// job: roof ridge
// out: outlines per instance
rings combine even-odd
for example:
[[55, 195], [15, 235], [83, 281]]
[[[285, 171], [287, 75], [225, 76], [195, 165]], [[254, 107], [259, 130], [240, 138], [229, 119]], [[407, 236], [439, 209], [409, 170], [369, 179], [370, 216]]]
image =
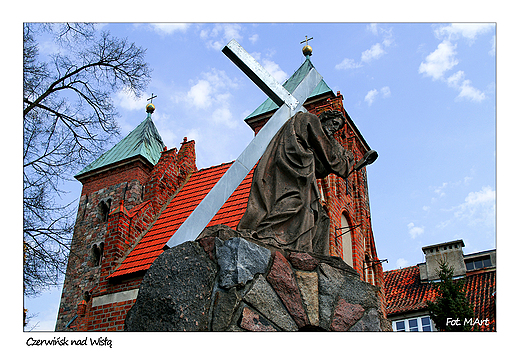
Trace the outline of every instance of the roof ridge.
[[213, 169], [227, 165], [230, 165], [234, 163], [235, 162], [234, 160], [229, 162], [218, 164], [220, 165], [216, 165], [205, 168], [202, 168], [198, 170], [195, 172], [193, 173], [198, 173], [203, 171]]
[[417, 268], [420, 266], [418, 265], [411, 265], [413, 266], [409, 266], [397, 269], [389, 270], [383, 272], [384, 274], [387, 273], [394, 273], [406, 270], [406, 269], [410, 269]]

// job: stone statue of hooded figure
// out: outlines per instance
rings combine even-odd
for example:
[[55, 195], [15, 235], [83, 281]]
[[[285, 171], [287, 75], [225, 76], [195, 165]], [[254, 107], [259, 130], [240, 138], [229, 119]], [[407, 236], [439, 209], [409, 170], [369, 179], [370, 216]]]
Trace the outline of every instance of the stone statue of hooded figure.
[[330, 172], [346, 179], [353, 159], [352, 153], [348, 152], [333, 138], [333, 134], [344, 126], [346, 120], [340, 111], [325, 111], [318, 117], [314, 114], [299, 112], [288, 120], [271, 141], [259, 162], [254, 173], [247, 209], [236, 230], [252, 232], [254, 237], [266, 243], [282, 248], [329, 255], [329, 230], [330, 220], [320, 201], [320, 196], [316, 179], [326, 177]]

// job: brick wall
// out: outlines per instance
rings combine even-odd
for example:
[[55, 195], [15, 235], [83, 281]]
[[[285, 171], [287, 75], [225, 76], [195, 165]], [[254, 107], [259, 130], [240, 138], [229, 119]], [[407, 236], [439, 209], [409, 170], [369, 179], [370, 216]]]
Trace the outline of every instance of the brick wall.
[[[120, 304], [108, 304], [101, 307], [92, 307], [92, 300], [105, 295], [123, 292], [138, 288], [143, 275], [131, 280], [119, 281], [108, 281], [108, 277], [147, 230], [162, 208], [174, 195], [192, 173], [196, 171], [195, 156], [195, 143], [185, 138], [178, 153], [176, 149], [165, 150], [159, 161], [153, 168], [139, 159], [125, 162], [105, 171], [80, 178], [83, 185], [64, 283], [56, 327], [56, 331], [69, 330], [121, 330], [124, 323], [124, 315], [134, 302], [128, 300]], [[67, 324], [77, 315], [79, 316], [66, 329]]]
[[194, 141], [188, 141], [185, 136], [178, 154], [176, 148], [162, 152], [161, 157], [151, 173], [146, 185], [144, 192], [144, 200], [151, 200], [155, 212], [158, 212], [163, 205], [170, 199], [172, 195], [177, 189], [187, 178], [191, 173], [197, 170], [196, 166], [195, 145]]
[[93, 308], [92, 303], [88, 303], [85, 308], [85, 312], [81, 312], [68, 329], [72, 331], [122, 331], [124, 326], [126, 315], [135, 302], [135, 299], [134, 299], [101, 305]]
[[[105, 217], [102, 212], [101, 205], [107, 206], [111, 210], [120, 205], [123, 200], [125, 205], [130, 207], [138, 205], [141, 201], [142, 191], [142, 179], [143, 165], [139, 161], [133, 166], [116, 168], [115, 179], [110, 179], [107, 173], [100, 174], [99, 178], [91, 177], [83, 182], [83, 188], [79, 203], [77, 215], [63, 288], [58, 317], [55, 330], [63, 330], [66, 325], [76, 314], [78, 304], [87, 297], [91, 295], [93, 289], [99, 284], [102, 264], [106, 250], [110, 248], [105, 239], [111, 219], [110, 212]], [[135, 175], [136, 179], [122, 180], [124, 176], [128, 178]], [[99, 256], [95, 255], [95, 249], [97, 249]]]

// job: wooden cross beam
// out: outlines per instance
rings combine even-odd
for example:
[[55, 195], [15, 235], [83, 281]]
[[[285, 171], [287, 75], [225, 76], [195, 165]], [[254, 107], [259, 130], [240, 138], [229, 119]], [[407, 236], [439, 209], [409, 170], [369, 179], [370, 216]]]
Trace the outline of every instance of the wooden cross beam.
[[231, 60], [277, 104], [279, 108], [268, 121], [217, 183], [179, 228], [167, 243], [167, 247], [173, 247], [187, 241], [194, 240], [203, 230], [255, 165], [263, 154], [274, 136], [287, 120], [299, 111], [306, 111], [302, 105], [322, 79], [321, 75], [313, 68], [291, 94], [280, 84], [250, 55], [233, 39], [221, 50]]

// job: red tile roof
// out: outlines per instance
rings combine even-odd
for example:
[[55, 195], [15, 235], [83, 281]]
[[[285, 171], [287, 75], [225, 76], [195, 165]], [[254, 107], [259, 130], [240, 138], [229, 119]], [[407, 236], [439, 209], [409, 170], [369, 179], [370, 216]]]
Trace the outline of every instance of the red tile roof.
[[[387, 312], [388, 316], [396, 315], [400, 313], [422, 310], [426, 310], [428, 300], [433, 301], [437, 295], [431, 283], [426, 282], [422, 283], [420, 280], [419, 265], [410, 267], [384, 272], [385, 294], [387, 305]], [[484, 270], [472, 272], [466, 275], [466, 295], [470, 303], [473, 305], [475, 317], [481, 320], [489, 319], [490, 323], [489, 327], [482, 326], [481, 330], [496, 331], [495, 314], [496, 269]]]
[[427, 305], [426, 301], [433, 301], [435, 297], [435, 291], [430, 283], [421, 283], [419, 269], [418, 265], [401, 269], [388, 271], [384, 272], [385, 295], [387, 304], [387, 314], [390, 315], [399, 313], [425, 309]]
[[[118, 277], [140, 271], [146, 271], [162, 252], [165, 245], [171, 237], [227, 170], [233, 163], [226, 163], [221, 165], [199, 170], [191, 175], [188, 181], [166, 207], [150, 229], [142, 238], [117, 269], [110, 277]], [[232, 228], [236, 227], [246, 209], [254, 168], [251, 171], [210, 222], [208, 226], [224, 224]], [[134, 213], [133, 209], [130, 214]]]

